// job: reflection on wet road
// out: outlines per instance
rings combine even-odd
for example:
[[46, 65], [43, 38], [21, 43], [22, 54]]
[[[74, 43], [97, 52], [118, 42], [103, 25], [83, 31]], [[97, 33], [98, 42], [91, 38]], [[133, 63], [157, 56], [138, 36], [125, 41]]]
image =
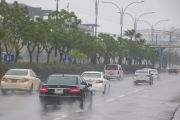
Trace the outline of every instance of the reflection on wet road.
[[180, 101], [174, 99], [179, 95], [180, 91], [180, 86], [179, 88], [180, 81], [179, 79], [180, 75], [175, 76], [166, 74], [162, 74], [159, 81], [155, 80], [154, 85], [150, 86], [146, 84], [142, 84], [134, 87], [133, 83], [132, 76], [128, 76], [121, 81], [114, 81], [116, 80], [111, 81], [111, 87], [110, 92], [103, 96], [102, 93], [95, 93], [93, 97], [93, 106], [92, 110], [88, 109], [87, 108], [83, 111], [78, 108], [76, 104], [71, 106], [67, 105], [57, 106], [49, 106], [46, 110], [42, 109], [39, 103], [38, 95], [36, 92], [32, 95], [27, 95], [26, 93], [20, 92], [10, 93], [4, 96], [0, 94], [0, 120], [60, 120], [170, 120], [173, 111]]

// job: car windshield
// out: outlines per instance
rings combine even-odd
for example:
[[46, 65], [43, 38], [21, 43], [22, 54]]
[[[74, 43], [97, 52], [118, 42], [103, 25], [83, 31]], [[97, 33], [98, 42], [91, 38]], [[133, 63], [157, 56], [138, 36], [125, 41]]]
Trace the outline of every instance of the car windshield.
[[4, 75], [12, 75], [23, 76], [27, 76], [28, 72], [27, 70], [11, 70], [7, 71], [8, 72]]
[[138, 70], [134, 73], [139, 73], [142, 74], [140, 73], [144, 74], [148, 73], [148, 71], [142, 70]]
[[157, 70], [151, 70], [152, 73], [157, 73]]
[[97, 78], [101, 78], [101, 74], [99, 73], [85, 73], [81, 76], [86, 77], [90, 77]]
[[61, 76], [50, 76], [47, 81], [46, 83], [48, 84], [52, 84], [65, 85], [77, 85], [78, 83], [78, 78], [74, 76], [63, 76], [65, 77]]
[[106, 65], [105, 69], [108, 70], [118, 70], [118, 66], [116, 65]]

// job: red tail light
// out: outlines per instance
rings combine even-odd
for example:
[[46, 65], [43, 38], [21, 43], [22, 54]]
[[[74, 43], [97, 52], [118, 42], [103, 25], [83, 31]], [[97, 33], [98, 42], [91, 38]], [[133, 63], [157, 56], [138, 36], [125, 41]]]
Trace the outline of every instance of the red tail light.
[[40, 92], [43, 93], [47, 93], [48, 92], [48, 88], [40, 88]]
[[2, 80], [0, 81], [7, 82], [8, 82], [8, 79], [6, 78], [2, 78]]
[[151, 75], [146, 75], [146, 77], [151, 77]]
[[30, 79], [26, 79], [26, 78], [21, 81], [23, 82], [28, 82], [29, 80]]
[[79, 94], [80, 92], [80, 88], [76, 87], [72, 88], [69, 88], [68, 93], [73, 94]]
[[137, 75], [134, 75], [134, 79], [138, 78], [137, 77]]
[[96, 83], [103, 83], [103, 81], [101, 80], [97, 80]]

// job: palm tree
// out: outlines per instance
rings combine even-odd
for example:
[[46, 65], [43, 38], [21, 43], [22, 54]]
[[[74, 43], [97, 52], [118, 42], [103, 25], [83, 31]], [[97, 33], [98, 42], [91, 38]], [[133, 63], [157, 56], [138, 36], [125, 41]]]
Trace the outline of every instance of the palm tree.
[[[135, 30], [133, 28], [132, 30], [129, 30], [125, 31], [125, 34], [123, 34], [131, 40], [133, 40], [133, 39], [135, 32]], [[142, 36], [142, 34], [138, 33], [135, 35], [135, 40], [140, 40]]]

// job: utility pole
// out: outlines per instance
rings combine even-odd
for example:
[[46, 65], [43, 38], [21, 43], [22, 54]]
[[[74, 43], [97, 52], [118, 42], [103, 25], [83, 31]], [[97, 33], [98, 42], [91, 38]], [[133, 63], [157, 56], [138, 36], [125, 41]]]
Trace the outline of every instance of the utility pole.
[[[168, 51], [169, 56], [168, 57], [169, 61], [168, 59], [169, 62], [168, 67], [171, 68], [171, 48], [169, 48]], [[169, 37], [169, 46], [171, 44], [172, 40], [172, 36], [173, 32], [171, 31], [170, 30]]]
[[96, 38], [97, 34], [97, 28], [98, 24], [97, 26], [98, 18], [98, 10], [99, 4], [99, 0], [95, 0], [95, 33], [94, 34]]
[[[59, 7], [58, 9], [59, 5], [58, 3], [59, 1], [60, 0], [56, 0], [56, 25], [58, 21], [58, 11]], [[57, 58], [57, 49], [58, 51], [57, 45], [55, 45], [55, 58]], [[56, 41], [56, 37], [55, 35], [55, 39]]]

